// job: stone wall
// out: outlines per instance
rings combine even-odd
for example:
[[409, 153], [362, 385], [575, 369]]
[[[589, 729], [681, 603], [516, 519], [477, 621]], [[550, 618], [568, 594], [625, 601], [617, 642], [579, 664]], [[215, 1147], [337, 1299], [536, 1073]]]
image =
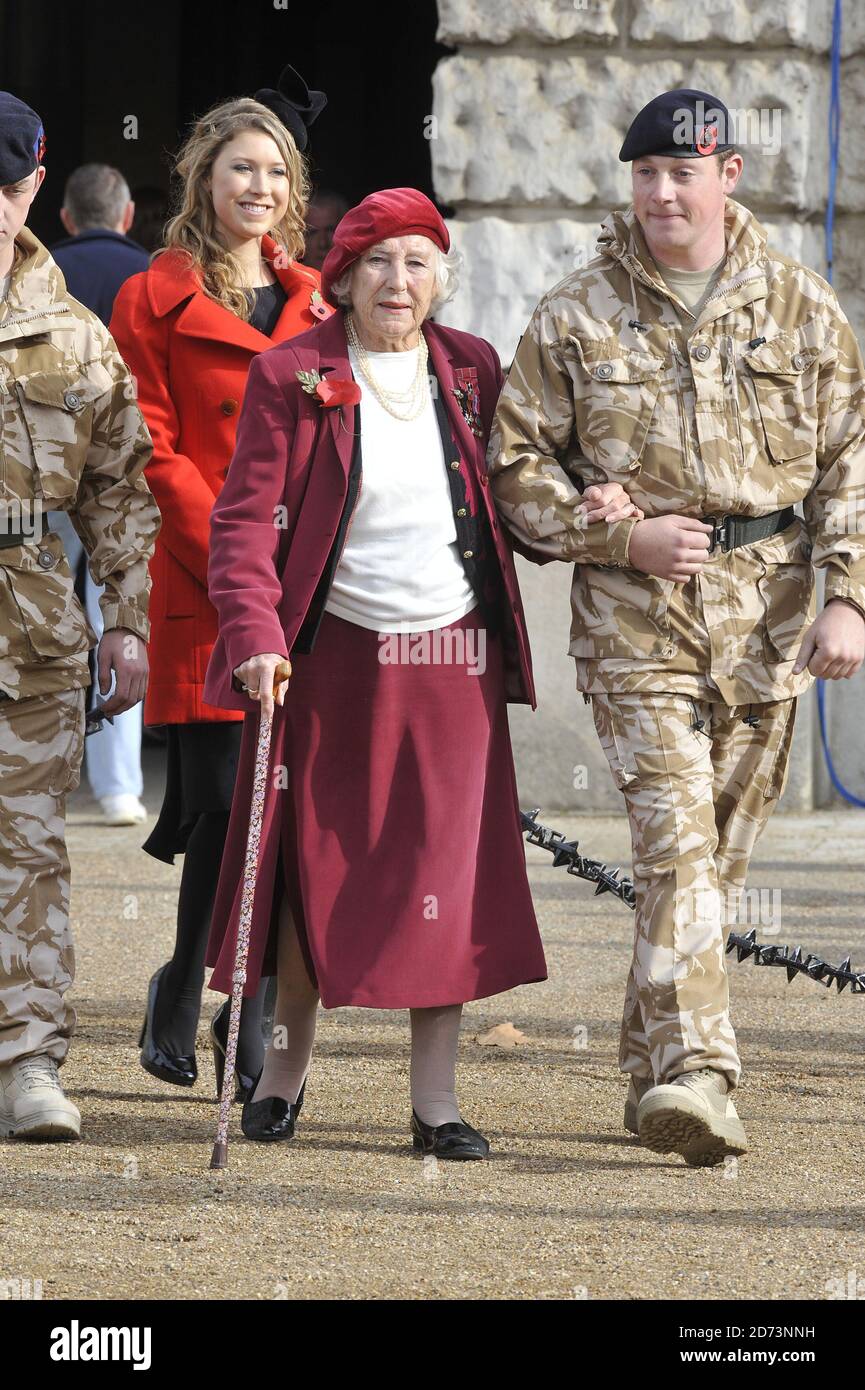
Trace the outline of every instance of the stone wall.
[[[630, 171], [616, 156], [635, 111], [662, 90], [689, 86], [718, 93], [735, 110], [755, 112], [740, 143], [746, 167], [736, 195], [767, 225], [773, 244], [825, 274], [824, 222], [828, 182], [828, 118], [832, 0], [716, 0], [708, 6], [690, 0], [439, 0], [439, 40], [456, 51], [440, 62], [434, 77], [433, 177], [438, 197], [457, 211], [450, 230], [466, 261], [460, 296], [445, 310], [444, 321], [491, 339], [506, 364], [541, 293], [589, 259], [602, 218], [630, 201]], [[572, 663], [567, 655], [569, 567], [519, 564], [540, 682], [538, 714], [516, 709], [512, 722], [522, 797], [548, 805], [615, 809], [620, 804], [597, 746], [589, 712], [574, 692]], [[865, 156], [863, 150], [865, 79], [865, 0], [846, 0], [843, 26], [841, 153], [836, 205], [834, 282], [843, 306], [865, 344]], [[831, 735], [839, 773], [859, 795], [865, 795], [865, 675], [829, 692]], [[827, 804], [832, 798], [818, 746], [815, 699], [802, 701], [785, 809]]]

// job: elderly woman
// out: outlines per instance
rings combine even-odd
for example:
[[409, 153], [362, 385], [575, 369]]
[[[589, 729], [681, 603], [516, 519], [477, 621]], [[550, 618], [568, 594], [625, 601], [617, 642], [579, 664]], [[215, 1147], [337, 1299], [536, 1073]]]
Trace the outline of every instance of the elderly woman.
[[[526, 875], [505, 701], [534, 703], [529, 651], [512, 555], [497, 522], [485, 474], [485, 445], [502, 378], [498, 357], [488, 342], [430, 321], [429, 314], [453, 291], [455, 267], [445, 224], [428, 198], [411, 188], [372, 194], [341, 220], [322, 272], [322, 292], [343, 312], [252, 362], [232, 466], [212, 517], [209, 593], [219, 615], [219, 634], [204, 688], [209, 703], [249, 711], [208, 955], [214, 988], [230, 991], [258, 718], [256, 705], [276, 707], [246, 988], [253, 993], [262, 970], [279, 969], [274, 1036], [253, 1096], [243, 1107], [242, 1132], [260, 1142], [291, 1138], [302, 1105], [319, 1004], [410, 1010], [413, 1147], [443, 1158], [484, 1159], [489, 1142], [461, 1118], [455, 1092], [455, 1065], [462, 1003], [547, 978]], [[599, 515], [610, 515], [621, 490], [602, 493]]]

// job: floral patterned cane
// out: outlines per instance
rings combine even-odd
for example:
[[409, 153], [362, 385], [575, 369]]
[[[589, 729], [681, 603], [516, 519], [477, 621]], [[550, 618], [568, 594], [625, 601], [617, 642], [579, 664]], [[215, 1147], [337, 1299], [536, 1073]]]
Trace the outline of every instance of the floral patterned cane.
[[[260, 721], [256, 753], [241, 901], [232, 985], [231, 1004], [217, 1133], [209, 1166], [212, 1170], [228, 1168], [228, 1124], [234, 1089], [236, 1054], [255, 892], [273, 720], [262, 711]], [[274, 671], [274, 691], [290, 672], [290, 665], [284, 661]]]

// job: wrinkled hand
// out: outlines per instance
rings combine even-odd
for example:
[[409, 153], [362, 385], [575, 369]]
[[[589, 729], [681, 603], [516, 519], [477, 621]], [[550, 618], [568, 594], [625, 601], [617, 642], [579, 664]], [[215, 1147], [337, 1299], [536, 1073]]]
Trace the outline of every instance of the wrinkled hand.
[[273, 717], [274, 699], [282, 707], [292, 668], [288, 659], [276, 653], [264, 653], [253, 656], [235, 668], [233, 674], [239, 683], [244, 686], [249, 697], [254, 700], [260, 700], [263, 715]]
[[795, 675], [807, 668], [813, 676], [825, 679], [848, 679], [857, 673], [865, 659], [865, 620], [857, 609], [840, 600], [830, 600], [805, 634], [793, 670]]
[[104, 697], [111, 688], [112, 671], [115, 677], [115, 690], [111, 697], [100, 707], [105, 713], [113, 716], [125, 712], [143, 699], [146, 690], [149, 668], [146, 645], [138, 635], [126, 629], [115, 628], [104, 632], [98, 646], [97, 657], [97, 679], [99, 692]]
[[577, 511], [585, 513], [586, 525], [601, 521], [609, 523], [630, 517], [640, 520], [644, 519], [644, 512], [632, 502], [624, 488], [618, 483], [592, 484], [587, 487]]
[[653, 576], [683, 584], [701, 570], [708, 556], [712, 526], [691, 517], [671, 514], [665, 516], [640, 520], [631, 531], [628, 550], [628, 559], [631, 566]]

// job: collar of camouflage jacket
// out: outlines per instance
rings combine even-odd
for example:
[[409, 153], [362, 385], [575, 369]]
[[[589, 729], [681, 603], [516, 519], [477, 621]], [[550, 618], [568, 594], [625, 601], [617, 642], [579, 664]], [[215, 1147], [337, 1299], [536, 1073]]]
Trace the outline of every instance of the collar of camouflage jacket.
[[12, 268], [9, 290], [6, 300], [0, 303], [0, 343], [8, 340], [45, 332], [47, 319], [56, 320], [49, 325], [52, 329], [62, 322], [57, 316], [69, 314], [67, 301], [68, 292], [63, 274], [47, 249], [25, 225], [15, 238], [18, 254]]
[[[750, 211], [731, 198], [727, 198], [725, 226], [727, 236], [726, 263], [700, 317], [704, 319], [766, 295], [768, 291], [765, 267], [767, 233]], [[661, 277], [644, 237], [642, 228], [632, 207], [625, 212], [614, 211], [602, 225], [596, 248], [600, 255], [621, 265], [634, 280], [669, 300], [674, 295]]]

